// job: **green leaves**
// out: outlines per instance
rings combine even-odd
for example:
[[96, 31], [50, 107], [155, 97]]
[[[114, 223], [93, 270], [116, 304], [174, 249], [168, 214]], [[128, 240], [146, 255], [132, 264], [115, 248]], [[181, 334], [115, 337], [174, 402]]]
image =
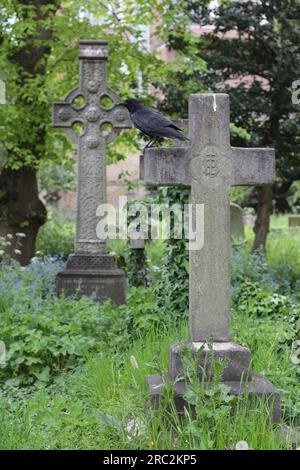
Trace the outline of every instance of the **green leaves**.
[[[109, 54], [108, 74], [109, 86], [122, 98], [136, 94], [141, 95], [152, 103], [153, 99], [148, 95], [149, 86], [163, 81], [169, 66], [147, 51], [145, 44], [145, 26], [151, 23], [155, 15], [156, 2], [147, 3], [136, 0], [128, 0], [109, 5], [105, 2], [72, 0], [63, 3], [50, 1], [46, 2], [37, 0], [29, 3], [12, 2], [5, 0], [1, 6], [1, 30], [0, 69], [5, 71], [5, 77], [7, 92], [7, 104], [0, 107], [0, 140], [7, 151], [4, 164], [17, 170], [24, 165], [39, 166], [41, 161], [58, 166], [69, 159], [69, 154], [75, 152], [72, 143], [59, 131], [53, 129], [51, 123], [51, 105], [54, 100], [61, 100], [78, 85], [79, 77], [78, 40], [84, 38], [96, 39], [105, 38], [109, 43]], [[125, 158], [127, 154], [126, 148], [135, 149], [138, 145], [137, 132], [127, 132], [109, 147], [108, 161]], [[92, 15], [94, 22], [88, 21]]]
[[101, 413], [100, 415], [100, 419], [103, 424], [107, 427], [112, 429], [113, 430], [118, 432], [122, 432], [123, 430], [123, 424], [120, 420], [113, 416], [106, 413]]
[[37, 377], [37, 379], [42, 382], [48, 383], [50, 379], [50, 368], [51, 367], [47, 366], [43, 368], [41, 372], [33, 374]]
[[1, 313], [0, 336], [6, 347], [6, 360], [0, 369], [0, 378], [5, 387], [30, 385], [42, 383], [51, 383], [58, 374], [67, 370], [71, 370], [86, 359], [87, 354], [92, 352], [96, 354], [108, 349], [112, 357], [117, 356], [120, 361], [134, 339], [145, 334], [155, 326], [163, 323], [164, 319], [154, 308], [155, 300], [153, 293], [145, 288], [130, 288], [128, 294], [128, 304], [114, 307], [110, 302], [100, 304], [86, 298], [80, 300], [57, 298], [53, 290], [53, 283], [57, 270], [62, 268], [62, 263], [48, 257], [43, 260], [36, 260], [26, 268], [16, 265], [4, 265], [0, 271], [0, 307]]
[[263, 292], [258, 284], [246, 280], [235, 290], [234, 297], [234, 304], [239, 311], [258, 317], [269, 317], [273, 316], [277, 317], [290, 315], [292, 308], [292, 302], [288, 297], [275, 293]]
[[253, 2], [236, 0], [228, 2], [191, 2], [183, 0], [174, 2], [170, 0], [164, 2], [160, 9], [162, 19], [159, 32], [168, 46], [176, 53], [177, 70], [173, 70], [172, 79], [167, 82], [164, 89], [165, 99], [164, 105], [169, 112], [179, 112], [186, 109], [185, 103], [189, 94], [209, 89], [214, 91], [230, 93], [231, 119], [234, 124], [231, 128], [232, 143], [236, 146], [265, 146], [276, 147], [277, 178], [298, 180], [300, 173], [299, 133], [300, 123], [298, 106], [292, 104], [291, 93], [292, 83], [300, 78], [299, 47], [300, 42], [299, 19], [299, 3], [292, 1]]

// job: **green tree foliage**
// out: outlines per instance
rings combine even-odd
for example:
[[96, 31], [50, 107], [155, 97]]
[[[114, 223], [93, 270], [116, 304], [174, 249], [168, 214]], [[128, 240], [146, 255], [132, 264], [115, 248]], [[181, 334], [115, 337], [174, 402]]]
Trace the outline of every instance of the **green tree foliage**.
[[[46, 220], [46, 211], [38, 197], [37, 174], [40, 167], [46, 168], [44, 164], [72, 166], [75, 161], [71, 158], [73, 147], [60, 130], [53, 130], [51, 126], [51, 105], [53, 101], [63, 99], [69, 91], [78, 85], [78, 42], [80, 38], [91, 39], [106, 38], [110, 47], [108, 78], [109, 84], [121, 97], [137, 94], [146, 96], [155, 77], [163, 77], [166, 65], [147, 52], [144, 45], [144, 26], [152, 20], [153, 7], [139, 0], [127, 0], [123, 2], [109, 2], [70, 0], [65, 1], [33, 0], [12, 1], [4, 0], [0, 8], [0, 65], [7, 88], [7, 104], [0, 107], [1, 174], [0, 179], [0, 230], [3, 234], [21, 231], [27, 233], [23, 243], [21, 261], [26, 264], [34, 253], [36, 235], [39, 228]], [[136, 145], [136, 132], [122, 135], [108, 154], [110, 159], [124, 158], [124, 153], [119, 151], [119, 147]]]
[[[299, 25], [300, 13], [299, 2], [294, 0], [244, 1], [221, 1], [217, 7], [208, 1], [180, 0], [175, 3], [171, 1], [163, 3], [161, 10], [164, 20], [160, 30], [170, 48], [176, 50], [189, 66], [186, 70], [180, 69], [174, 77], [174, 82], [165, 89], [167, 109], [184, 105], [187, 90], [205, 85], [215, 92], [230, 92], [231, 102], [231, 119], [237, 128], [245, 128], [249, 134], [232, 133], [232, 144], [242, 146], [273, 146], [276, 151], [277, 181], [274, 190], [277, 197], [277, 209], [282, 210], [287, 208], [285, 195], [294, 180], [300, 179], [300, 127], [299, 106], [293, 105], [291, 95], [293, 82], [300, 78], [300, 29]], [[258, 215], [255, 246], [265, 245], [272, 202], [272, 190], [262, 187], [258, 192]], [[193, 30], [195, 25], [206, 28], [207, 35], [195, 36]], [[196, 67], [200, 60], [205, 60], [207, 67], [204, 71]], [[176, 89], [177, 99], [173, 98]]]

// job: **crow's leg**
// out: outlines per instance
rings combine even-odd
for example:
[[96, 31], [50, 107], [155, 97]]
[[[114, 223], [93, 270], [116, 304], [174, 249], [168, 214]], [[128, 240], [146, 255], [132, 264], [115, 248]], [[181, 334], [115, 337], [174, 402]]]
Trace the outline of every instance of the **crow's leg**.
[[149, 145], [149, 148], [151, 148], [155, 146], [156, 146], [157, 142], [157, 137], [154, 137], [151, 142], [151, 145]]
[[155, 139], [151, 138], [148, 142], [146, 146], [145, 145], [144, 150], [151, 147], [153, 144], [153, 140]]
[[157, 139], [159, 138], [155, 137], [151, 139], [151, 142], [150, 140], [147, 146], [149, 148], [154, 148], [152, 147], [156, 146], [157, 142]]

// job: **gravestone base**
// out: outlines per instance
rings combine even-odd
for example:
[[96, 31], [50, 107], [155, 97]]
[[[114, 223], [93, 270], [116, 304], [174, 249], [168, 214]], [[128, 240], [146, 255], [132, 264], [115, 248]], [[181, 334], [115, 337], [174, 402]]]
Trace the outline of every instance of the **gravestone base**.
[[[266, 379], [258, 374], [254, 374], [250, 382], [243, 384], [239, 382], [234, 382], [230, 381], [226, 382], [222, 382], [230, 388], [230, 393], [235, 396], [246, 395], [248, 396], [250, 402], [257, 398], [261, 398], [266, 400], [271, 410], [271, 417], [274, 424], [279, 423], [281, 418], [281, 404], [280, 395], [277, 389]], [[149, 390], [151, 405], [153, 409], [157, 409], [159, 407], [163, 397], [163, 393], [165, 386], [165, 380], [159, 375], [150, 375], [145, 378], [146, 383], [149, 387]], [[179, 414], [183, 414], [185, 408], [189, 409], [189, 404], [185, 401], [184, 396], [186, 385], [185, 381], [180, 381], [173, 384], [175, 394], [174, 395], [174, 404]], [[204, 383], [204, 386], [209, 387], [209, 383]]]
[[291, 228], [295, 227], [300, 228], [300, 216], [294, 215], [288, 217], [288, 224], [290, 228]]
[[187, 341], [171, 345], [169, 356], [169, 378], [174, 381], [183, 375], [182, 356], [185, 352], [192, 355], [193, 359], [196, 360], [198, 365], [197, 372], [199, 381], [203, 380], [203, 372], [205, 369], [205, 379], [212, 382], [214, 374], [213, 361], [222, 362], [223, 366], [222, 377], [223, 381], [239, 381], [247, 379], [251, 381], [251, 354], [250, 350], [238, 344], [229, 342], [217, 342], [209, 344], [201, 342], [193, 342]]
[[[203, 343], [196, 343], [187, 342], [172, 345], [170, 349], [170, 358], [168, 375], [163, 378], [159, 375], [146, 376], [145, 381], [149, 388], [150, 401], [153, 408], [158, 408], [164, 396], [164, 391], [166, 382], [172, 385], [174, 392], [174, 404], [179, 414], [183, 413], [185, 408], [190, 407], [184, 398], [186, 383], [183, 379], [182, 354], [184, 354], [183, 348], [188, 348], [188, 352], [197, 360], [198, 366], [197, 372], [200, 384], [204, 380], [204, 387], [209, 387], [213, 380], [213, 369], [212, 360], [216, 360], [224, 363], [224, 368], [222, 374], [222, 382], [230, 388], [230, 394], [237, 396], [244, 395], [249, 398], [250, 403], [257, 398], [264, 398], [270, 408], [273, 423], [280, 423], [281, 413], [281, 401], [279, 392], [269, 381], [262, 376], [251, 372], [251, 354], [248, 349], [238, 344], [227, 342], [212, 343], [211, 347]], [[205, 379], [203, 379], [203, 370], [205, 370]]]
[[91, 298], [96, 301], [103, 301], [110, 298], [116, 305], [126, 303], [126, 279], [124, 271], [115, 267], [114, 258], [112, 254], [103, 254], [99, 255], [95, 254], [76, 253], [69, 256], [65, 269], [57, 274], [56, 281], [56, 292], [59, 294], [64, 293], [64, 295], [79, 298], [86, 296]]

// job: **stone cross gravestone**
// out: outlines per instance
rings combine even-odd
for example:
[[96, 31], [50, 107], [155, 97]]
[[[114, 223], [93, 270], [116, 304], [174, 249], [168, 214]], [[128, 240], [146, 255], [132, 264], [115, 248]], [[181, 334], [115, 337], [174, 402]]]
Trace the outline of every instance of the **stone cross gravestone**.
[[[91, 296], [96, 300], [103, 300], [110, 297], [117, 304], [126, 302], [126, 287], [124, 271], [115, 268], [114, 259], [112, 255], [108, 253], [105, 240], [99, 240], [96, 235], [97, 218], [96, 213], [98, 205], [106, 203], [106, 145], [114, 140], [120, 131], [132, 127], [127, 109], [122, 105], [118, 96], [106, 86], [106, 69], [108, 54], [108, 44], [104, 41], [81, 40], [79, 44], [80, 70], [80, 86], [72, 91], [63, 102], [53, 103], [53, 126], [61, 129], [76, 143], [78, 150], [78, 158], [77, 211], [75, 253], [68, 258], [66, 269], [58, 273], [56, 285], [58, 293], [64, 291], [66, 295]], [[82, 135], [77, 136], [73, 129], [78, 122], [83, 128]]]
[[[230, 341], [230, 203], [229, 199], [230, 187], [234, 185], [256, 185], [273, 182], [275, 174], [274, 149], [234, 148], [230, 146], [229, 117], [229, 96], [225, 94], [197, 94], [190, 97], [189, 106], [189, 135], [191, 142], [190, 147], [151, 148], [146, 150], [141, 162], [142, 179], [149, 183], [168, 186], [179, 185], [190, 187], [190, 203], [194, 206], [198, 204], [204, 205], [204, 243], [201, 249], [190, 251], [189, 300], [189, 340], [184, 347], [188, 346], [194, 355], [204, 346], [204, 351], [200, 356], [198, 374], [200, 380], [202, 376], [202, 366], [206, 363], [207, 373], [206, 377], [211, 377], [211, 358], [213, 354], [226, 363], [223, 373], [223, 381], [229, 385], [232, 393], [237, 394], [244, 393], [246, 386], [250, 395], [262, 395], [273, 402], [273, 420], [278, 421], [280, 417], [280, 396], [269, 381], [258, 375], [251, 373], [251, 354], [248, 349]], [[176, 344], [171, 346], [168, 378], [174, 381], [177, 408], [183, 410], [185, 382], [177, 378], [182, 377], [182, 365], [181, 356], [183, 344]], [[155, 375], [146, 377], [153, 403], [157, 404], [164, 387], [164, 378]]]

